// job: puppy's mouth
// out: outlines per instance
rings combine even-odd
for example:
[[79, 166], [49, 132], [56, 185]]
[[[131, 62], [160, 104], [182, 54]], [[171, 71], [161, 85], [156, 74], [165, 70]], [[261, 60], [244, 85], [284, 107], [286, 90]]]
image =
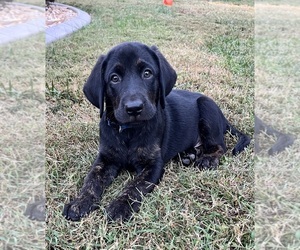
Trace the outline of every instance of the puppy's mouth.
[[155, 110], [151, 110], [147, 112], [141, 112], [141, 114], [135, 115], [128, 115], [127, 113], [117, 110], [114, 113], [115, 119], [121, 124], [142, 124], [150, 120], [154, 117], [155, 113]]
[[140, 123], [144, 121], [145, 120], [141, 119], [141, 115], [137, 115], [139, 116], [129, 116], [129, 120], [128, 123], [132, 124], [136, 124], [135, 123], [137, 124]]

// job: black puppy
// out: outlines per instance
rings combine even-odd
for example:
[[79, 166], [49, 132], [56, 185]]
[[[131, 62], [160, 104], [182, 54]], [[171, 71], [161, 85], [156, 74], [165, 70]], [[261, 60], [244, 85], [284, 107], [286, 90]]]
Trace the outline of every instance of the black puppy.
[[129, 219], [133, 212], [138, 211], [143, 196], [152, 191], [156, 184], [158, 184], [164, 173], [164, 165], [180, 152], [191, 150], [196, 146], [197, 150], [196, 165], [202, 168], [217, 167], [220, 158], [226, 150], [224, 142], [224, 134], [228, 131], [239, 137], [239, 141], [233, 150], [233, 154], [237, 154], [249, 144], [250, 140], [246, 135], [233, 128], [225, 118], [216, 104], [210, 99], [202, 94], [179, 90], [172, 90], [177, 78], [175, 71], [156, 47], [149, 47], [143, 44], [135, 42], [127, 42], [114, 47], [107, 55], [101, 55], [84, 87], [84, 92], [88, 100], [94, 105], [100, 109], [100, 147], [98, 156], [85, 179], [83, 186], [78, 197], [64, 207], [63, 215], [67, 218], [75, 221], [97, 208], [104, 190], [109, 185], [122, 169], [136, 170], [137, 175], [133, 181], [128, 184], [123, 191], [107, 208], [109, 219], [114, 220], [118, 219], [125, 220]]

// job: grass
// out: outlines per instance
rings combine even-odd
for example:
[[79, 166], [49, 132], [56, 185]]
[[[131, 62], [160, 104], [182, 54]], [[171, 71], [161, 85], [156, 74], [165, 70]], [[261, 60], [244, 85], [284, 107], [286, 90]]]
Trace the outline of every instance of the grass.
[[254, 5], [254, 1], [252, 0], [226, 0], [218, 1], [212, 0], [212, 2], [221, 2], [228, 3], [233, 4], [231, 3], [238, 5], [248, 5], [252, 6]]
[[207, 44], [209, 51], [216, 53], [224, 58], [224, 67], [229, 69], [233, 74], [238, 75], [245, 76], [245, 77], [249, 76], [253, 77], [254, 73], [254, 63], [253, 65], [254, 55], [253, 51], [254, 45], [254, 39], [249, 39], [249, 37], [243, 38], [240, 37], [240, 34], [228, 34], [219, 36], [212, 40], [211, 42]]
[[[294, 1], [272, 1], [273, 5], [266, 4], [262, 2], [256, 5], [256, 70], [256, 103], [255, 112], [268, 123], [280, 130], [287, 133], [298, 135], [300, 131], [298, 125], [300, 120], [299, 107], [300, 82], [299, 71], [300, 66], [298, 57], [300, 50], [300, 35], [293, 28], [299, 25], [299, 4]], [[263, 154], [259, 155], [258, 160], [255, 166], [256, 183], [255, 193], [256, 207], [255, 218], [256, 246], [259, 250], [263, 248], [276, 249], [298, 249], [300, 244], [300, 222], [299, 217], [300, 207], [299, 203], [300, 195], [299, 180], [300, 176], [299, 165], [299, 140], [295, 140], [295, 145], [279, 155], [270, 157]], [[274, 142], [274, 138], [263, 136], [263, 148], [268, 148]]]
[[[0, 249], [44, 249], [45, 223], [32, 222], [23, 216], [26, 204], [35, 197], [43, 194], [44, 171], [43, 167], [46, 158], [46, 180], [47, 214], [46, 247], [56, 249], [254, 249], [298, 249], [300, 238], [299, 217], [299, 141], [292, 147], [277, 155], [271, 157], [261, 154], [254, 159], [251, 147], [236, 158], [227, 153], [222, 159], [220, 168], [216, 171], [203, 171], [182, 167], [180, 162], [170, 162], [166, 167], [166, 173], [161, 183], [144, 201], [140, 212], [129, 222], [108, 224], [103, 209], [121, 190], [125, 183], [133, 177], [131, 173], [124, 172], [104, 195], [100, 209], [77, 223], [66, 221], [61, 215], [63, 204], [77, 193], [89, 168], [97, 153], [98, 141], [98, 112], [83, 98], [82, 87], [99, 54], [107, 52], [110, 47], [122, 41], [135, 40], [157, 45], [178, 72], [177, 88], [202, 92], [216, 100], [229, 120], [244, 132], [253, 135], [253, 98], [255, 76], [255, 111], [264, 121], [282, 131], [299, 135], [299, 110], [299, 36], [295, 27], [299, 27], [299, 5], [297, 1], [276, 0], [259, 2], [256, 6], [255, 47], [255, 58], [253, 44], [253, 1], [175, 1], [172, 8], [165, 7], [158, 1], [135, 1], [131, 0], [109, 1], [85, 1], [81, 3], [69, 0], [65, 2], [91, 12], [93, 22], [85, 28], [47, 48], [46, 55], [47, 70], [46, 74], [47, 120], [46, 151], [44, 155], [44, 54], [45, 48], [43, 36], [37, 36], [0, 47], [1, 58], [3, 62], [0, 71], [0, 129], [1, 133], [0, 156]], [[260, 134], [263, 148], [268, 148], [276, 138]], [[229, 149], [234, 145], [233, 138], [227, 138]]]
[[[154, 0], [137, 2], [132, 0], [111, 2], [107, 1], [64, 2], [90, 12], [93, 23], [74, 34], [47, 47], [46, 57], [47, 132], [46, 148], [47, 170], [46, 190], [48, 211], [46, 240], [48, 248], [79, 249], [237, 249], [251, 249], [254, 245], [254, 199], [253, 195], [254, 175], [253, 169], [254, 159], [251, 147], [237, 157], [232, 157], [229, 152], [223, 157], [219, 171], [199, 171], [181, 166], [181, 162], [170, 162], [166, 167], [166, 172], [162, 181], [154, 191], [144, 199], [140, 212], [129, 222], [108, 224], [103, 209], [121, 190], [125, 183], [133, 177], [131, 173], [124, 172], [105, 193], [99, 209], [77, 223], [67, 221], [61, 216], [63, 204], [76, 195], [90, 166], [97, 154], [98, 140], [98, 111], [87, 102], [82, 93], [82, 87], [99, 55], [108, 51], [110, 47], [120, 42], [134, 40], [143, 42], [149, 45], [157, 45], [178, 73], [177, 88], [202, 92], [216, 100], [229, 120], [240, 129], [249, 134], [253, 135], [253, 96], [254, 92], [253, 57], [253, 7], [246, 5], [235, 5], [227, 3], [209, 3], [205, 1], [177, 1], [171, 9]], [[232, 149], [234, 142], [233, 138], [228, 137], [228, 144]], [[230, 52], [225, 50], [231, 46]]]
[[2, 62], [0, 73], [0, 131], [1, 135], [0, 148], [0, 194], [1, 198], [0, 203], [0, 249], [18, 249], [29, 246], [34, 249], [42, 249], [46, 246], [44, 240], [45, 234], [45, 223], [38, 223], [30, 220], [23, 215], [28, 202], [33, 202], [35, 196], [44, 196], [45, 171], [44, 167], [45, 153], [44, 155], [45, 131], [45, 104], [44, 91], [45, 73], [44, 62], [45, 54], [44, 35], [39, 35], [26, 39], [1, 46], [0, 51]]

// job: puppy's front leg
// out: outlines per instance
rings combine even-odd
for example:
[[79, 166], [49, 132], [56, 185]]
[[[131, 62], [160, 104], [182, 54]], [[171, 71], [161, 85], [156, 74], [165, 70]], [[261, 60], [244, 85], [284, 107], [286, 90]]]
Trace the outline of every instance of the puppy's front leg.
[[108, 219], [113, 221], [117, 220], [121, 220], [125, 221], [129, 220], [133, 212], [138, 212], [142, 199], [146, 194], [151, 192], [154, 188], [156, 184], [158, 184], [163, 175], [164, 171], [164, 165], [162, 159], [153, 166], [147, 166], [137, 175], [133, 181], [128, 184], [120, 195], [113, 201], [109, 205], [106, 209], [108, 215]]
[[92, 211], [98, 208], [97, 202], [98, 203], [105, 188], [111, 184], [114, 178], [118, 175], [119, 171], [119, 167], [112, 165], [106, 165], [101, 162], [95, 162], [95, 164], [91, 167], [90, 171], [86, 177], [82, 188], [77, 198], [72, 201], [64, 206], [63, 214], [65, 218], [73, 221], [77, 221]]

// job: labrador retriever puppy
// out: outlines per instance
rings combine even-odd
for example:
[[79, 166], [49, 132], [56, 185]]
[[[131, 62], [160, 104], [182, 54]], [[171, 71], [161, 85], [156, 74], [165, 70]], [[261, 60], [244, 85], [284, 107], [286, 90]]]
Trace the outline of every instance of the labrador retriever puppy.
[[224, 134], [228, 131], [240, 138], [232, 152], [235, 155], [240, 152], [249, 144], [250, 140], [248, 136], [240, 132], [229, 123], [213, 100], [201, 94], [180, 90], [172, 90], [177, 78], [175, 71], [156, 47], [152, 47], [136, 42], [125, 42], [111, 49], [107, 54], [100, 57], [93, 69], [83, 89], [84, 93], [89, 101], [100, 110], [100, 142], [99, 153], [86, 178], [78, 196], [64, 207], [63, 215], [68, 219], [76, 221], [99, 207], [99, 202], [104, 191], [121, 171], [126, 169], [135, 171], [137, 175], [124, 189], [106, 208], [108, 220], [129, 220], [133, 213], [138, 211], [143, 197], [154, 189], [163, 176], [165, 164], [181, 152], [196, 149], [197, 153], [195, 163], [199, 168], [215, 168], [219, 163], [220, 158], [226, 151], [224, 140]]

